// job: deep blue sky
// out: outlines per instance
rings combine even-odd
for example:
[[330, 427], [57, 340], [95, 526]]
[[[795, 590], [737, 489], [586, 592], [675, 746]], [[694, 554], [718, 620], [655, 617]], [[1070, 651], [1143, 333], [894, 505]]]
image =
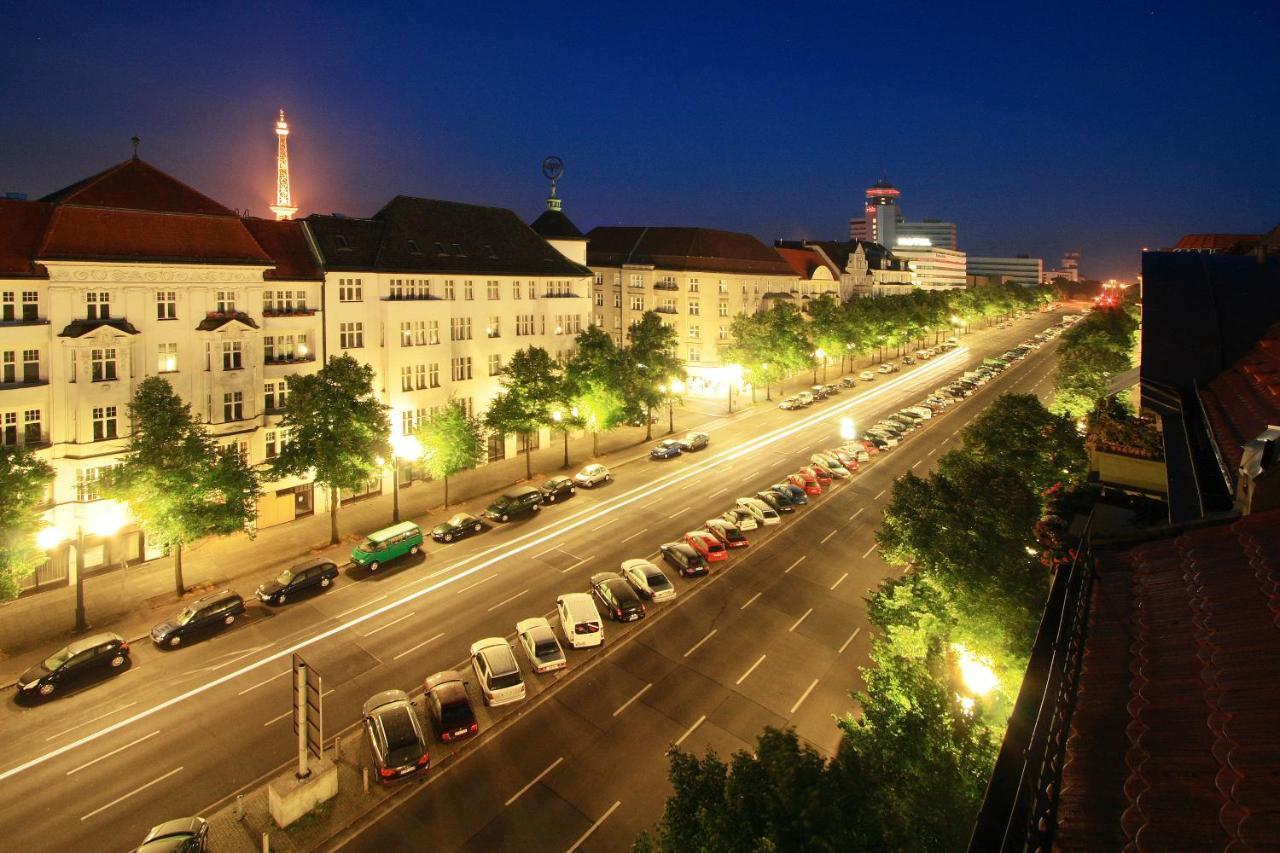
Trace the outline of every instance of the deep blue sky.
[[1280, 3], [1127, 2], [1021, 3], [635, 3], [545, 4], [218, 3], [216, 12], [187, 9], [188, 3], [0, 3], [0, 188], [40, 196], [128, 157], [130, 135], [141, 136], [143, 157], [230, 206], [267, 216], [275, 176], [272, 120], [279, 105], [289, 113], [295, 201], [304, 210], [369, 215], [396, 193], [502, 205], [533, 219], [547, 194], [539, 161], [552, 152], [564, 157], [566, 211], [584, 231], [597, 224], [699, 225], [752, 232], [761, 237], [844, 237], [866, 186], [883, 175], [902, 188], [907, 218], [940, 217], [958, 223], [961, 247], [975, 254], [1033, 253], [1054, 267], [1065, 248], [1082, 248], [1084, 272], [1095, 277], [1132, 277], [1141, 246], [1166, 246], [1188, 231], [1263, 231], [1280, 222], [1280, 48]]

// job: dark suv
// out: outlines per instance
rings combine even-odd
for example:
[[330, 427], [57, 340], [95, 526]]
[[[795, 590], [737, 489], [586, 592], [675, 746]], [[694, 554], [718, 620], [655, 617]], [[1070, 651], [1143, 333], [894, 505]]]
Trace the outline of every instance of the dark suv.
[[240, 595], [231, 590], [223, 590], [190, 601], [174, 620], [166, 621], [154, 626], [149, 636], [157, 646], [177, 647], [185, 640], [193, 638], [223, 625], [231, 625], [237, 616], [245, 613], [245, 602]]
[[406, 693], [400, 690], [388, 690], [376, 694], [364, 703], [362, 711], [364, 725], [378, 778], [383, 781], [399, 779], [429, 768], [430, 760], [426, 739], [416, 713]]
[[524, 486], [512, 489], [502, 495], [486, 508], [483, 514], [488, 518], [502, 522], [506, 522], [516, 515], [538, 512], [541, 508], [543, 497], [541, 490], [534, 486]]
[[449, 742], [476, 734], [479, 730], [478, 722], [466, 691], [464, 682], [457, 671], [447, 670], [429, 676], [425, 682], [425, 703], [433, 719], [441, 741]]
[[593, 575], [590, 580], [592, 591], [598, 602], [613, 620], [621, 622], [639, 620], [645, 617], [645, 607], [633, 588], [621, 574], [610, 572]]
[[89, 678], [115, 671], [123, 671], [130, 660], [130, 650], [126, 641], [117, 634], [108, 632], [97, 634], [80, 639], [61, 649], [38, 664], [26, 670], [16, 681], [21, 695], [49, 696], [59, 689], [65, 689]]

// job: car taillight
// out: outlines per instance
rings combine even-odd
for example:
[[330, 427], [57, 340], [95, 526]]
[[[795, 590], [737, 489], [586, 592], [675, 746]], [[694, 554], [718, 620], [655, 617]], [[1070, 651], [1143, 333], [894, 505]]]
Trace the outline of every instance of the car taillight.
[[452, 740], [452, 732], [444, 732], [441, 737], [442, 741], [447, 743]]
[[616, 617], [621, 618], [623, 615], [623, 611], [619, 608], [618, 608], [614, 610]]
[[473, 734], [478, 732], [479, 727], [477, 722], [473, 722], [469, 728], [469, 732]]
[[379, 771], [381, 778], [390, 778], [394, 777], [397, 773], [396, 769], [388, 768], [383, 768]]
[[424, 753], [416, 763], [420, 767], [427, 765], [429, 762], [429, 753]]
[[127, 652], [131, 649], [129, 645], [126, 641], [125, 643], [121, 643], [120, 648], [121, 651]]

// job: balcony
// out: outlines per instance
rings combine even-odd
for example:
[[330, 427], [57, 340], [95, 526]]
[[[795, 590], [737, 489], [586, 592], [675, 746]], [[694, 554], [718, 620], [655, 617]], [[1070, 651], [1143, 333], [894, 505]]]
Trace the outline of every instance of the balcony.
[[309, 351], [305, 354], [299, 354], [295, 353], [274, 355], [268, 355], [264, 353], [263, 360], [264, 366], [269, 366], [295, 364], [313, 362], [316, 360], [314, 353]]
[[671, 280], [662, 280], [654, 283], [654, 290], [679, 291], [679, 286], [675, 281]]
[[49, 384], [48, 379], [25, 379], [8, 382], [0, 382], [0, 391], [45, 386]]
[[7, 327], [49, 325], [49, 319], [32, 316], [30, 317], [7, 317], [0, 320], [0, 328]]
[[653, 307], [652, 311], [663, 314], [676, 315], [679, 313], [677, 308], [675, 306], [667, 305]]
[[304, 317], [313, 316], [318, 313], [318, 309], [302, 306], [298, 307], [290, 307], [264, 308], [262, 314], [264, 318], [283, 317]]

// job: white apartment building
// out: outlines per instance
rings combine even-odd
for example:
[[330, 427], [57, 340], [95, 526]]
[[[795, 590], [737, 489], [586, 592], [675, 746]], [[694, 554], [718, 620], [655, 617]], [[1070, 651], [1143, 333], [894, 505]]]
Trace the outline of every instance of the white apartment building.
[[968, 256], [966, 260], [966, 270], [968, 276], [978, 276], [1015, 283], [1026, 286], [1032, 286], [1040, 284], [1044, 276], [1042, 259], [1021, 255], [1011, 257], [990, 257]]
[[910, 293], [913, 287], [913, 276], [906, 263], [878, 243], [863, 241], [789, 241], [779, 240], [774, 242], [780, 254], [793, 249], [802, 249], [815, 253], [827, 267], [838, 272], [838, 292], [842, 301], [859, 298]]
[[587, 258], [594, 279], [592, 287], [593, 321], [613, 334], [619, 345], [624, 343], [625, 330], [648, 310], [656, 311], [677, 333], [691, 394], [722, 395], [730, 381], [719, 352], [729, 341], [732, 316], [759, 311], [767, 297], [786, 294], [800, 300], [811, 288], [828, 289], [830, 285], [801, 278], [779, 254], [751, 235], [703, 228], [655, 227], [597, 227], [588, 233]]
[[893, 250], [894, 255], [905, 262], [912, 274], [912, 286], [927, 290], [963, 289], [967, 286], [966, 275], [966, 255], [963, 251], [928, 245], [906, 245], [900, 240]]

